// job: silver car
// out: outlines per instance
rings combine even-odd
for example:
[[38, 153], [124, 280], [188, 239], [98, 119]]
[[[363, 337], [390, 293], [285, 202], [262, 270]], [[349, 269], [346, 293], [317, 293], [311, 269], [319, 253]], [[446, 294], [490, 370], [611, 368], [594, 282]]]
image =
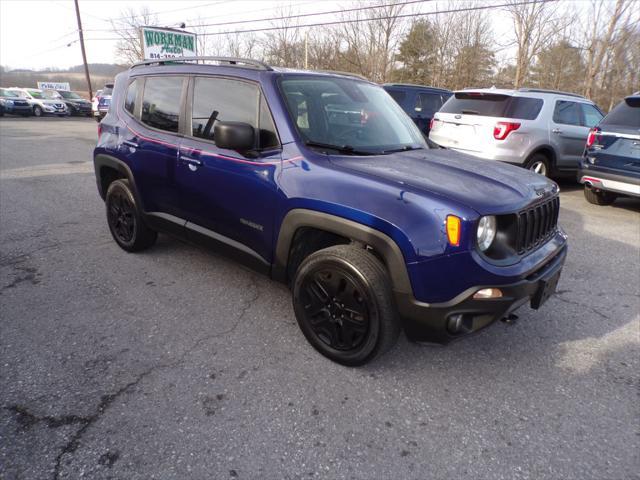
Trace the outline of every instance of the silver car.
[[441, 146], [483, 158], [511, 163], [530, 169], [542, 175], [576, 172], [583, 153], [590, 128], [598, 124], [603, 115], [594, 103], [584, 97], [575, 94], [537, 89], [524, 89], [514, 90], [490, 88], [486, 89], [468, 89], [455, 92], [434, 116], [429, 135], [430, 140]]

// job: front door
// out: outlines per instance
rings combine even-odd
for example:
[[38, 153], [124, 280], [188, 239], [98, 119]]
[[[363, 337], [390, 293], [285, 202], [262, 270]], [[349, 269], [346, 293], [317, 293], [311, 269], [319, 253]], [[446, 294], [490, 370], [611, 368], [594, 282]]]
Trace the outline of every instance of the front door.
[[[258, 84], [241, 80], [217, 77], [192, 77], [189, 90], [186, 113], [187, 132], [181, 142], [176, 175], [176, 179], [186, 214], [187, 225], [192, 230], [213, 232], [249, 248], [267, 261], [271, 260], [274, 214], [279, 193], [274, 179], [281, 165], [281, 151], [270, 114]], [[249, 152], [238, 152], [218, 148], [215, 144], [214, 131], [216, 123], [221, 121], [247, 123], [256, 129], [256, 150]]]

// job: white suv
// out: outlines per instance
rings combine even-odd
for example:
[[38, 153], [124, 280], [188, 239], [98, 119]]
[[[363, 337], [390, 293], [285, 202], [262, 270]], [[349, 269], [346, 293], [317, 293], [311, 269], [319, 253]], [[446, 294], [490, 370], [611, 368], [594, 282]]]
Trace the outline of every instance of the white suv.
[[39, 117], [45, 114], [54, 114], [60, 116], [65, 116], [69, 114], [69, 112], [64, 101], [59, 98], [57, 98], [50, 92], [37, 89], [12, 87], [6, 90], [14, 92], [19, 96], [24, 99], [31, 105], [33, 114], [34, 116]]
[[598, 124], [603, 115], [593, 102], [579, 95], [554, 91], [535, 89], [510, 90], [490, 88], [486, 89], [468, 89], [455, 92], [435, 115], [432, 121], [429, 138], [438, 145], [487, 159], [503, 161], [524, 167], [546, 176], [552, 173], [575, 172], [583, 153], [590, 128]]

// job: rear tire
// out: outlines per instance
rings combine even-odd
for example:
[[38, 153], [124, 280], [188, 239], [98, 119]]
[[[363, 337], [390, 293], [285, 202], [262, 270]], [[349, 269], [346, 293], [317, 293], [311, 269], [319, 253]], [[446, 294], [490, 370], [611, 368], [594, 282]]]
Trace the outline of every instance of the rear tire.
[[297, 270], [293, 284], [293, 303], [297, 321], [303, 333], [311, 345], [324, 356], [338, 363], [349, 366], [363, 365], [389, 350], [396, 342], [400, 332], [400, 326], [396, 309], [393, 301], [388, 273], [382, 263], [374, 256], [363, 249], [350, 245], [337, 245], [317, 251], [305, 258]]
[[532, 156], [524, 167], [528, 169], [543, 176], [548, 177], [550, 176], [550, 163], [548, 158], [544, 154], [537, 153]]
[[108, 226], [115, 241], [124, 250], [130, 252], [137, 252], [151, 247], [157, 241], [157, 232], [147, 227], [142, 217], [140, 209], [137, 205], [128, 180], [119, 179], [112, 182], [108, 187], [105, 200]]
[[585, 186], [584, 189], [584, 194], [585, 198], [589, 203], [600, 206], [605, 206], [610, 205], [616, 200], [617, 196], [615, 193], [599, 190]]

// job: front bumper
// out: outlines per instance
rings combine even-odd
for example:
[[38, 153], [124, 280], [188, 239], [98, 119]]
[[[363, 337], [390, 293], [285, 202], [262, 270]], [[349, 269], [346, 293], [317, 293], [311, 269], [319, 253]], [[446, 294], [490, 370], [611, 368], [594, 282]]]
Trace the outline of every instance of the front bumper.
[[[561, 271], [567, 255], [566, 243], [554, 256], [546, 261], [543, 265], [523, 279], [514, 283], [503, 285], [480, 285], [468, 289], [448, 302], [430, 304], [418, 301], [410, 294], [396, 294], [396, 301], [406, 335], [411, 341], [445, 344], [479, 330], [507, 316], [528, 302], [536, 309], [546, 300], [545, 296], [553, 292]], [[474, 299], [473, 296], [479, 289], [496, 288], [502, 290], [502, 297], [494, 299]], [[450, 329], [450, 318], [461, 314], [460, 328], [454, 333]]]

